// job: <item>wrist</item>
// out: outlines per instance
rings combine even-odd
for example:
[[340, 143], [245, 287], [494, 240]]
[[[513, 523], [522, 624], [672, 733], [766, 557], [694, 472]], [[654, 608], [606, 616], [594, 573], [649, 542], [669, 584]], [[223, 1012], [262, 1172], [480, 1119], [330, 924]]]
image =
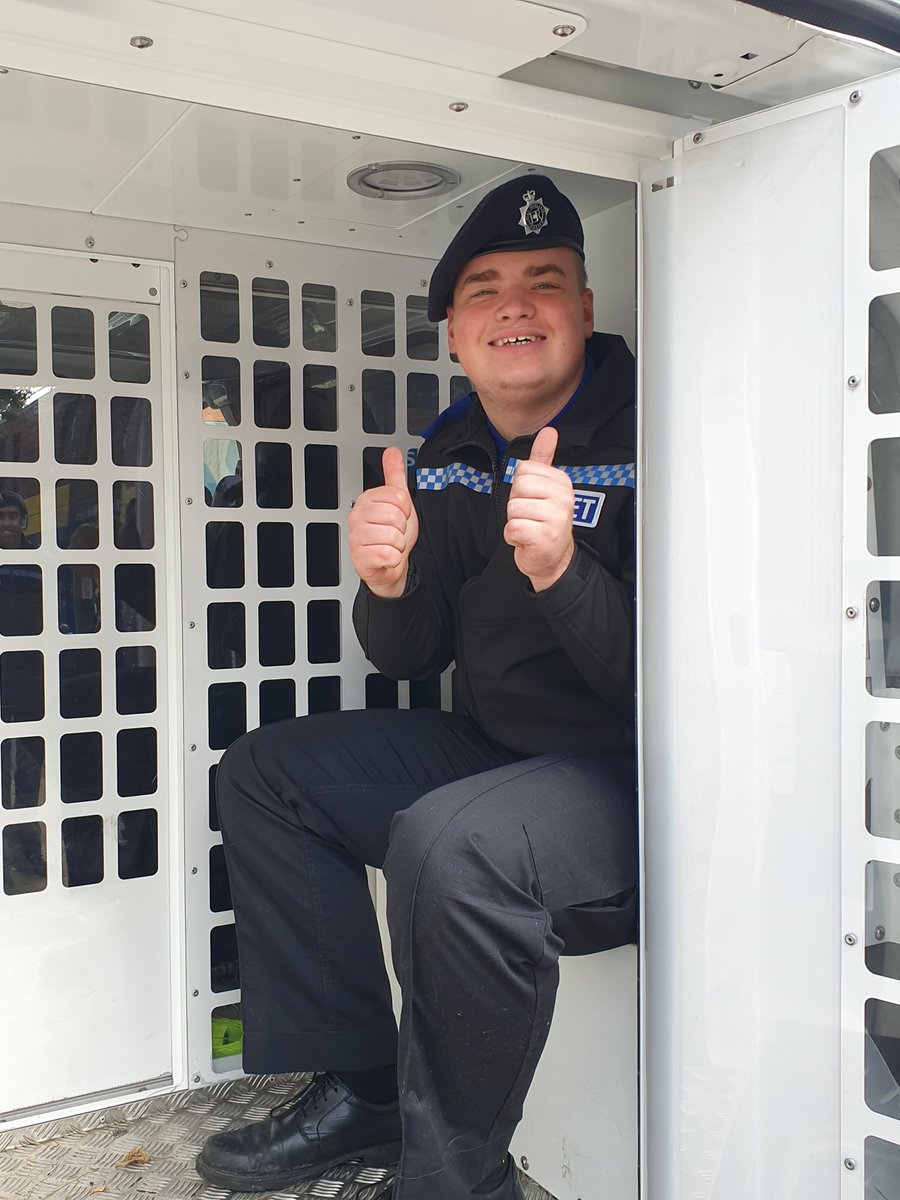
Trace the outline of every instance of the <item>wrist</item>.
[[391, 584], [368, 582], [366, 584], [370, 592], [379, 598], [386, 599], [393, 599], [401, 597], [406, 592], [408, 572], [404, 570], [403, 574], [398, 580]]
[[532, 587], [536, 593], [547, 590], [560, 580], [568, 569], [574, 557], [575, 551], [574, 540], [568, 548], [565, 555], [556, 565], [552, 572], [545, 575], [529, 577]]

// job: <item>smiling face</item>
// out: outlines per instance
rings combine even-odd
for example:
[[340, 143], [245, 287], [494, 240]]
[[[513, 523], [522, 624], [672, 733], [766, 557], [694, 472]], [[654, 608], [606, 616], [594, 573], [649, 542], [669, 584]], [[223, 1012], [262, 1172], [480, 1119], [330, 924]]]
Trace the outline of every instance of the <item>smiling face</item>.
[[448, 307], [448, 346], [458, 356], [492, 423], [506, 438], [534, 432], [561, 410], [576, 389], [584, 369], [585, 340], [593, 332], [593, 294], [582, 286], [582, 264], [576, 252], [564, 246], [540, 250], [499, 252], [482, 255], [466, 263], [455, 284], [452, 305]]

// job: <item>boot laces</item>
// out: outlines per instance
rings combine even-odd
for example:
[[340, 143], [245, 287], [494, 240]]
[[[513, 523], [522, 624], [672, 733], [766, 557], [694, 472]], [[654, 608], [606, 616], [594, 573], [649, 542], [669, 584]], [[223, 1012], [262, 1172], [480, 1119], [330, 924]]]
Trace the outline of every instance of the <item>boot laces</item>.
[[329, 1073], [320, 1073], [313, 1076], [312, 1080], [296, 1094], [281, 1104], [274, 1107], [270, 1110], [270, 1116], [281, 1116], [296, 1112], [304, 1117], [322, 1100], [327, 1099], [330, 1093], [339, 1091], [338, 1084], [333, 1075]]

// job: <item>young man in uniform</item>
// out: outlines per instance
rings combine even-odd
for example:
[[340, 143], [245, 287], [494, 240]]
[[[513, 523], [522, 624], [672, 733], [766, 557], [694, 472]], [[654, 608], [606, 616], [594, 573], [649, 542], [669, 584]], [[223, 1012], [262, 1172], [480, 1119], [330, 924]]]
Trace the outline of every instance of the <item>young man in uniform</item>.
[[[350, 555], [361, 581], [354, 612], [355, 627], [368, 658], [391, 679], [426, 678], [455, 663], [455, 712], [376, 710], [327, 714], [273, 725], [244, 736], [226, 754], [219, 771], [220, 814], [235, 906], [243, 991], [245, 1067], [253, 1072], [319, 1071], [310, 1086], [265, 1121], [209, 1138], [196, 1164], [208, 1182], [237, 1190], [277, 1189], [350, 1159], [398, 1165], [396, 1200], [511, 1200], [518, 1195], [509, 1144], [551, 1022], [560, 953], [585, 953], [626, 943], [634, 938], [636, 847], [633, 761], [634, 363], [621, 338], [593, 333], [593, 302], [584, 274], [582, 226], [575, 209], [547, 177], [532, 175], [506, 182], [483, 199], [447, 248], [430, 281], [429, 318], [448, 321], [448, 341], [476, 390], [438, 417], [419, 452], [413, 499], [400, 449], [384, 451], [384, 485], [363, 492], [350, 513]], [[398, 1041], [365, 865], [384, 868], [393, 961], [404, 994]]]

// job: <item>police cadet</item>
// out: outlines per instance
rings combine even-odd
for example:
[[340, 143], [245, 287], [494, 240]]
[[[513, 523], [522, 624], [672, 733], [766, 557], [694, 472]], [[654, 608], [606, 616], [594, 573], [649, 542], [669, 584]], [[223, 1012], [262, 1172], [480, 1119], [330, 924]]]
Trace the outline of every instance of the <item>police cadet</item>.
[[[323, 714], [271, 725], [243, 736], [225, 755], [217, 775], [220, 813], [235, 910], [243, 992], [244, 1066], [253, 1073], [317, 1071], [304, 1091], [260, 1122], [210, 1137], [196, 1162], [201, 1176], [219, 1187], [242, 1191], [279, 1189], [353, 1158], [372, 1165], [399, 1161], [395, 1200], [511, 1200], [518, 1195], [509, 1144], [550, 1025], [561, 953], [588, 953], [634, 940], [636, 844], [633, 760], [634, 363], [621, 337], [593, 333], [593, 298], [585, 282], [582, 224], [572, 204], [546, 176], [530, 175], [506, 182], [485, 196], [456, 235], [431, 276], [428, 316], [447, 321], [448, 342], [476, 390], [438, 416], [419, 451], [413, 499], [399, 448], [384, 451], [384, 485], [363, 492], [350, 513], [350, 552], [360, 583], [353, 620], [364, 651], [381, 672], [394, 679], [425, 679], [455, 663], [455, 712], [375, 710]], [[384, 868], [392, 954], [403, 997], [398, 1038], [365, 865]]]

